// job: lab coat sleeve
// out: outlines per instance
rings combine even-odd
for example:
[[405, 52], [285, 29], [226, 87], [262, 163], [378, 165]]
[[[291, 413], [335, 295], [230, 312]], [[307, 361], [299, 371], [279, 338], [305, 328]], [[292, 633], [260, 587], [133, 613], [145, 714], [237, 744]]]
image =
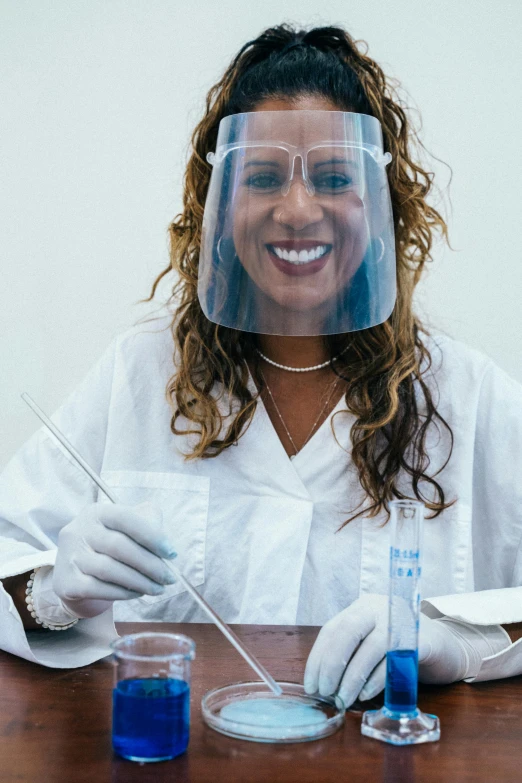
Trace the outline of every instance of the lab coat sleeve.
[[[54, 437], [42, 427], [13, 457], [0, 476], [0, 579], [29, 571], [37, 567], [54, 564], [59, 530], [71, 521], [86, 505], [95, 501], [97, 496], [96, 487]], [[74, 667], [86, 665], [110, 653], [109, 645], [117, 636], [112, 617], [112, 609], [95, 618], [83, 619], [73, 628], [62, 632], [40, 631], [25, 631], [22, 622], [11, 598], [0, 581], [0, 649], [50, 667]], [[109, 416], [116, 345], [116, 340], [53, 417], [55, 423], [96, 472], [101, 472]]]
[[484, 659], [476, 677], [466, 680], [470, 682], [503, 678], [522, 674], [522, 639], [512, 644], [501, 625], [522, 622], [522, 480], [522, 387], [491, 362], [484, 375], [478, 405], [474, 452], [473, 481], [473, 542], [475, 577], [478, 588], [476, 592], [442, 596], [423, 601], [421, 608], [424, 613], [433, 618], [444, 616], [480, 627], [489, 639], [493, 653]]

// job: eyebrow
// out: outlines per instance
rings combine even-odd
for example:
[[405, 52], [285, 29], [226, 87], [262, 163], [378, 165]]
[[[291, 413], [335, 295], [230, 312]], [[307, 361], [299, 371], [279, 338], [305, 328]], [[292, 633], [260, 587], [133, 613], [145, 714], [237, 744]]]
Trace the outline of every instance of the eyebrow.
[[321, 166], [327, 165], [338, 164], [349, 164], [355, 167], [358, 167], [358, 163], [352, 159], [342, 158], [333, 158], [326, 161], [322, 161], [314, 164], [313, 168], [315, 169]]
[[271, 166], [279, 168], [280, 164], [276, 161], [253, 160], [246, 163], [244, 167], [245, 169], [250, 166]]

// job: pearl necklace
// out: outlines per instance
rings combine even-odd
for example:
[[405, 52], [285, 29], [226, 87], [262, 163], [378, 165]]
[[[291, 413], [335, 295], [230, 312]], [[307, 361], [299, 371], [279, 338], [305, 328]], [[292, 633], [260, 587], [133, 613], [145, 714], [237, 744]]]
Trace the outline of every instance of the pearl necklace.
[[280, 364], [270, 359], [266, 356], [257, 348], [255, 350], [260, 355], [263, 360], [279, 369], [280, 369], [292, 372], [307, 372], [322, 369], [328, 366], [340, 358], [345, 353], [348, 348], [348, 346], [336, 356], [320, 364], [302, 368], [296, 368]]

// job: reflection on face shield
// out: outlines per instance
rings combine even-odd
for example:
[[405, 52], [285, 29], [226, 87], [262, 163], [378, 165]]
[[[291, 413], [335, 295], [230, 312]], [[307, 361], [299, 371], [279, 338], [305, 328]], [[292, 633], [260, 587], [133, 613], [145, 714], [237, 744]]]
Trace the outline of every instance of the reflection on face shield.
[[[340, 112], [316, 112], [284, 111], [233, 115], [221, 122], [216, 153], [207, 156], [214, 167], [205, 209], [198, 290], [204, 313], [216, 323], [248, 331], [275, 334], [325, 334], [357, 330], [382, 321], [383, 312], [390, 314], [395, 296], [393, 227], [385, 167], [389, 157], [383, 154], [378, 121], [370, 117]], [[355, 124], [354, 138], [346, 138], [350, 123]], [[370, 129], [366, 143], [363, 125]]]

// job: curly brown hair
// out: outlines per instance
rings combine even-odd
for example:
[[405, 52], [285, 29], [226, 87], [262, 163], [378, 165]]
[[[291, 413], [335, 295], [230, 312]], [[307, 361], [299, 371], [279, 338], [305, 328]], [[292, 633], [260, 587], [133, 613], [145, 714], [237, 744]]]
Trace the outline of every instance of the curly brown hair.
[[335, 370], [346, 382], [346, 405], [356, 418], [351, 430], [352, 458], [366, 497], [361, 510], [354, 509], [348, 522], [363, 513], [374, 516], [387, 507], [389, 499], [406, 497], [397, 486], [401, 472], [409, 475], [414, 498], [424, 501], [435, 517], [449, 506], [442, 487], [427, 472], [430, 462], [425, 445], [429, 425], [440, 425], [449, 433], [448, 463], [453, 447], [452, 430], [437, 410], [425, 376], [431, 365], [431, 355], [420, 334], [428, 334], [412, 311], [412, 294], [426, 263], [430, 260], [434, 234], [437, 230], [447, 242], [447, 225], [437, 210], [426, 202], [433, 185], [433, 173], [423, 170], [412, 158], [420, 143], [398, 95], [399, 83], [386, 77], [379, 65], [367, 55], [367, 45], [354, 39], [340, 27], [323, 27], [306, 31], [283, 25], [268, 29], [243, 46], [222, 77], [208, 92], [205, 114], [192, 135], [192, 152], [185, 172], [183, 210], [170, 225], [170, 264], [159, 274], [146, 301], [151, 301], [162, 278], [173, 270], [178, 278], [169, 301], [177, 305], [171, 328], [177, 352], [176, 369], [165, 390], [173, 411], [170, 428], [175, 435], [196, 434], [188, 459], [215, 457], [237, 442], [253, 419], [258, 399], [248, 388], [248, 360], [253, 360], [255, 336], [211, 323], [204, 315], [197, 296], [198, 267], [203, 215], [211, 169], [205, 158], [215, 147], [220, 119], [230, 114], [250, 110], [264, 98], [290, 98], [308, 94], [325, 97], [344, 110], [361, 112], [375, 116], [382, 125], [384, 149], [393, 155], [387, 170], [393, 210], [396, 245], [398, 297], [392, 314], [385, 323], [347, 335], [324, 337], [332, 355], [346, 349]]

